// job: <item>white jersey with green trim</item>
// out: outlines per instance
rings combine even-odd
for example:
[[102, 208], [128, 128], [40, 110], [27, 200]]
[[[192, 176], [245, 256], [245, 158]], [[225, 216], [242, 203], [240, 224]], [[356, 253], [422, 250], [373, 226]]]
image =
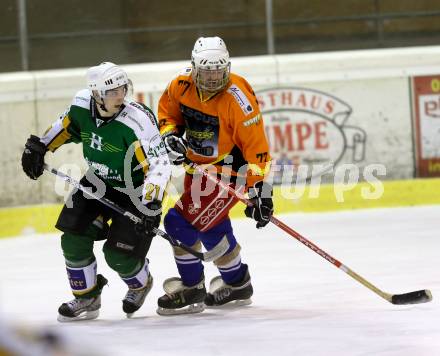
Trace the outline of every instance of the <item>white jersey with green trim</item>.
[[155, 199], [162, 200], [168, 182], [171, 175], [171, 167], [165, 147], [159, 132], [155, 116], [149, 108], [140, 103], [126, 101], [122, 110], [115, 116], [107, 120], [100, 118], [97, 114], [94, 100], [91, 95], [88, 89], [78, 92], [73, 99], [72, 104], [61, 117], [48, 128], [41, 140], [52, 153], [63, 144], [73, 142], [83, 144], [83, 155], [90, 168], [108, 185], [126, 190], [126, 194], [136, 194], [138, 199], [139, 195], [133, 191], [143, 183], [142, 201], [143, 205]]

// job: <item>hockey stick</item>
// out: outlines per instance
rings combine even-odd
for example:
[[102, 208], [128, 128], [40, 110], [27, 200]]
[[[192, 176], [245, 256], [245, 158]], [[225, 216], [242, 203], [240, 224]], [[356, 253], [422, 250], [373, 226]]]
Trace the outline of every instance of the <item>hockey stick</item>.
[[[178, 240], [175, 239], [165, 232], [159, 229], [154, 228], [153, 232], [166, 240], [174, 246], [179, 247], [200, 259], [207, 262], [213, 261], [221, 256], [227, 251], [230, 246], [226, 236], [211, 250], [206, 252], [199, 252], [184, 244]], [[136, 224], [143, 222], [139, 217], [123, 209], [111, 201], [104, 197], [99, 197], [86, 188], [80, 183], [69, 176], [45, 164], [44, 165], [44, 169], [57, 176], [83, 192], [93, 198], [115, 211], [131, 220]]]
[[[342, 263], [327, 253], [316, 245], [275, 217], [273, 215], [270, 220], [272, 223], [290, 235], [319, 255], [354, 279], [369, 289], [392, 304], [400, 305], [407, 304], [414, 304], [430, 302], [432, 299], [432, 294], [428, 289], [400, 294], [392, 294], [384, 292]], [[218, 185], [223, 189], [227, 190], [232, 195], [237, 197], [242, 202], [248, 206], [252, 206], [252, 202], [242, 194], [222, 181], [212, 175], [200, 166], [187, 159], [185, 163], [211, 181]]]

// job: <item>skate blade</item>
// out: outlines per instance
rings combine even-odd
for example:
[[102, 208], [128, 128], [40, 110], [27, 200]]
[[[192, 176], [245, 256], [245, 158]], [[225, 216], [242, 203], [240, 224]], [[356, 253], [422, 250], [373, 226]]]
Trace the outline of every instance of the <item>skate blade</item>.
[[75, 317], [68, 317], [58, 314], [57, 320], [60, 322], [70, 322], [79, 321], [96, 319], [99, 315], [99, 310], [94, 310], [96, 311], [88, 311], [84, 312], [79, 315]]
[[211, 309], [232, 309], [252, 304], [252, 302], [251, 298], [246, 299], [236, 300], [235, 300], [222, 305], [216, 305], [210, 306], [206, 305], [206, 308]]
[[205, 304], [203, 302], [201, 303], [196, 303], [182, 308], [176, 309], [168, 309], [160, 307], [158, 307], [156, 311], [158, 315], [165, 316], [171, 316], [176, 315], [191, 314], [203, 312], [205, 308]]
[[142, 300], [140, 305], [136, 310], [131, 313], [126, 313], [126, 317], [129, 319], [133, 317], [133, 316], [143, 305], [146, 298], [151, 290], [153, 286], [154, 280], [152, 276], [150, 274], [151, 278], [145, 287], [146, 289], [145, 294]]

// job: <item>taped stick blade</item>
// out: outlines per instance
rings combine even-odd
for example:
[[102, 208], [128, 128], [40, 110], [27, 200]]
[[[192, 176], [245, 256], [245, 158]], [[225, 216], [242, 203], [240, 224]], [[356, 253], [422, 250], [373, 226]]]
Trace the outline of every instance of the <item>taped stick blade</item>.
[[396, 294], [392, 296], [391, 304], [392, 303], [398, 305], [413, 304], [426, 303], [431, 301], [432, 299], [432, 293], [428, 290], [424, 289], [426, 290], [422, 290], [401, 294]]

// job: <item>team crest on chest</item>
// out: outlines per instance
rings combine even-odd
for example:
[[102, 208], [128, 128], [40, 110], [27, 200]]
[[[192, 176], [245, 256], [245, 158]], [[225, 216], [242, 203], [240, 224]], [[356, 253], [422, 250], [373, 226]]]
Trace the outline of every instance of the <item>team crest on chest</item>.
[[103, 152], [110, 152], [115, 153], [124, 151], [122, 149], [104, 141], [103, 137], [102, 137], [97, 134], [93, 132], [89, 133], [83, 132], [81, 134], [81, 138], [84, 144], [95, 150]]
[[92, 133], [91, 142], [90, 147], [100, 151], [102, 151], [102, 137], [97, 135], [94, 133]]

